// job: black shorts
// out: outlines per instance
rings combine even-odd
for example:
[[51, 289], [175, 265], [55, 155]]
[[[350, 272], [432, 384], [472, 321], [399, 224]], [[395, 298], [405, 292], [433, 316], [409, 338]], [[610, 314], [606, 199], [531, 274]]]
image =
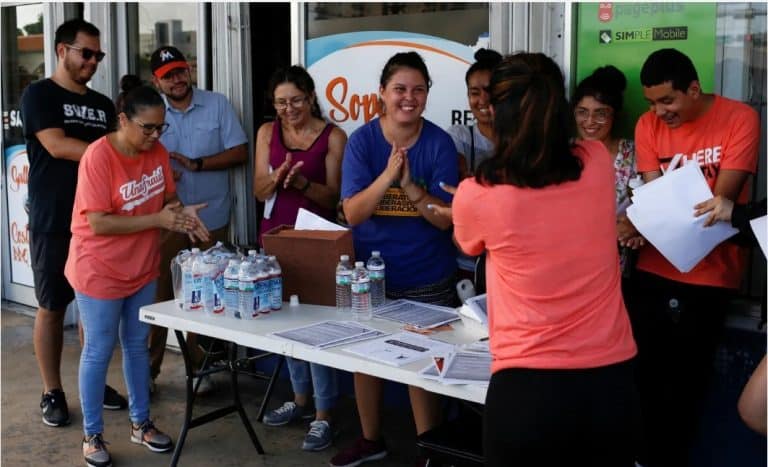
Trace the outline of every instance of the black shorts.
[[35, 292], [39, 307], [55, 311], [65, 311], [66, 307], [74, 298], [74, 292], [64, 275], [64, 270], [68, 254], [71, 237], [71, 233], [60, 233], [34, 232], [30, 231], [30, 250]]

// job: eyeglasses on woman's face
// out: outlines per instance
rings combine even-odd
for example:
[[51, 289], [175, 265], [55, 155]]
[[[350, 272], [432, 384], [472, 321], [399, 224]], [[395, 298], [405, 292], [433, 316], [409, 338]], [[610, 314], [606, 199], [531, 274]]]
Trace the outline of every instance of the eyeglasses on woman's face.
[[163, 134], [167, 130], [170, 125], [168, 123], [156, 124], [149, 124], [133, 119], [131, 121], [141, 128], [145, 136], [150, 136], [157, 130], [158, 136]]
[[591, 117], [594, 122], [599, 124], [603, 124], [607, 123], [613, 114], [612, 110], [609, 108], [603, 108], [592, 111], [588, 109], [582, 107], [575, 109], [574, 116], [577, 121], [586, 121]]
[[274, 101], [274, 108], [279, 111], [284, 111], [289, 106], [294, 109], [301, 109], [308, 100], [307, 96], [299, 96], [288, 99], [278, 99]]
[[104, 58], [106, 54], [102, 51], [96, 51], [89, 48], [76, 46], [74, 45], [64, 44], [67, 48], [79, 51], [80, 54], [84, 61], [88, 61], [95, 57], [96, 62], [101, 62]]

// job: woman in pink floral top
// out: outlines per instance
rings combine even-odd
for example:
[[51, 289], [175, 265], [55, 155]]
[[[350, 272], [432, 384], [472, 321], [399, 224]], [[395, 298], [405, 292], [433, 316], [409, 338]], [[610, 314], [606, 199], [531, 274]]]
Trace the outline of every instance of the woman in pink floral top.
[[[635, 159], [635, 146], [632, 140], [620, 138], [613, 133], [613, 126], [616, 116], [623, 108], [623, 92], [626, 87], [626, 79], [623, 73], [615, 67], [609, 65], [597, 69], [578, 84], [572, 100], [575, 121], [579, 139], [588, 140], [597, 140], [603, 142], [611, 154], [615, 154], [614, 163], [616, 178], [615, 188], [617, 209], [629, 203], [629, 181], [637, 175]], [[625, 272], [627, 268], [628, 251], [623, 247], [620, 255], [622, 271]]]

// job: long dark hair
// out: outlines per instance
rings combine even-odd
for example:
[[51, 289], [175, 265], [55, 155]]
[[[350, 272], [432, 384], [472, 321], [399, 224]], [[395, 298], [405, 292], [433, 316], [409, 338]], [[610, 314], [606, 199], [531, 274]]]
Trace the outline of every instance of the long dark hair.
[[294, 65], [287, 68], [281, 68], [275, 71], [270, 78], [268, 86], [268, 94], [270, 101], [274, 101], [274, 90], [281, 84], [286, 83], [290, 83], [307, 95], [308, 98], [314, 96], [311, 113], [314, 117], [322, 119], [322, 115], [315, 92], [315, 85], [311, 76], [306, 69], [298, 65]]
[[477, 182], [493, 184], [505, 183], [521, 187], [537, 188], [579, 179], [583, 165], [580, 159], [572, 154], [569, 142], [569, 130], [571, 123], [570, 109], [565, 97], [564, 82], [561, 70], [553, 60], [541, 53], [519, 53], [507, 57], [493, 70], [489, 90], [495, 115], [494, 126], [497, 138], [494, 156], [481, 164], [476, 175]]

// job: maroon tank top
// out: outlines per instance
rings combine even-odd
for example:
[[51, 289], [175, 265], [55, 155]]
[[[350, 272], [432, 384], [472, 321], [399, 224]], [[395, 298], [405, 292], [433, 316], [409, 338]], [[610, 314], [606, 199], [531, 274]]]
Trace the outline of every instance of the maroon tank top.
[[[272, 133], [270, 145], [269, 164], [274, 169], [280, 166], [285, 160], [286, 153], [290, 152], [292, 157], [292, 164], [302, 160], [304, 164], [300, 170], [303, 175], [314, 184], [326, 185], [326, 168], [325, 161], [329, 146], [329, 137], [334, 125], [328, 123], [308, 149], [302, 150], [286, 147], [283, 140], [282, 130], [280, 121], [276, 120], [272, 126]], [[281, 184], [277, 189], [277, 197], [269, 219], [262, 218], [259, 239], [263, 233], [279, 225], [294, 225], [299, 208], [303, 208], [330, 220], [335, 220], [335, 211], [324, 208], [316, 204], [295, 188], [284, 189]]]

